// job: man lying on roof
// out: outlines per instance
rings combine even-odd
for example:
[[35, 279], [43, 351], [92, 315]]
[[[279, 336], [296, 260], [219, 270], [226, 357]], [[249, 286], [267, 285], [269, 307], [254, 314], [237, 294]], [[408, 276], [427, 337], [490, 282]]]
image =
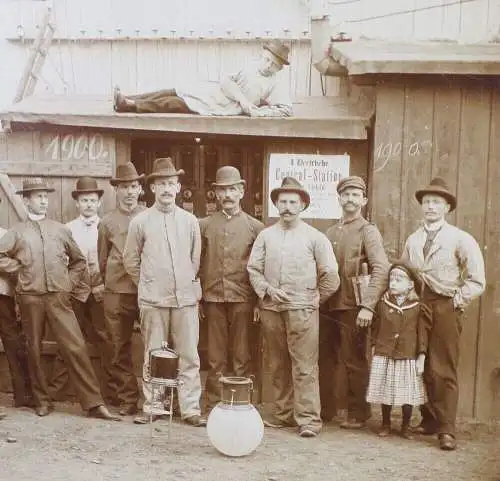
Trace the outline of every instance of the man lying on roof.
[[126, 96], [121, 93], [117, 86], [114, 92], [114, 111], [119, 112], [152, 113], [179, 113], [198, 114], [208, 116], [224, 116], [247, 115], [253, 117], [287, 117], [292, 116], [292, 105], [288, 89], [279, 86], [277, 73], [282, 70], [284, 65], [289, 65], [289, 48], [278, 40], [274, 40], [264, 45], [260, 58], [247, 66], [234, 75], [230, 75], [220, 82], [206, 82], [186, 89], [180, 88], [162, 90], [143, 94]]

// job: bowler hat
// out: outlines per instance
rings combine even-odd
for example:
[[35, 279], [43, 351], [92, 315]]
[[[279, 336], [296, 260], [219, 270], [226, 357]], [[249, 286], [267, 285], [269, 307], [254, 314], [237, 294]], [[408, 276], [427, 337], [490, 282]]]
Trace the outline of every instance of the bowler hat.
[[282, 64], [286, 65], [290, 64], [288, 59], [289, 53], [289, 47], [279, 40], [275, 39], [263, 45], [263, 48], [271, 52]]
[[34, 177], [28, 178], [23, 180], [22, 189], [15, 192], [20, 195], [25, 194], [31, 192], [38, 191], [55, 192], [54, 188], [49, 187], [44, 179], [40, 177]]
[[102, 197], [104, 190], [98, 188], [97, 181], [91, 177], [85, 176], [81, 177], [77, 180], [75, 190], [73, 190], [71, 194], [75, 200], [79, 195], [89, 193], [97, 193], [99, 197]]
[[348, 188], [356, 188], [362, 190], [366, 194], [367, 189], [364, 181], [361, 177], [357, 176], [350, 176], [342, 178], [338, 183], [337, 188], [338, 195], [344, 190]]
[[281, 187], [276, 188], [271, 191], [270, 196], [273, 204], [275, 204], [280, 193], [284, 193], [288, 192], [292, 193], [296, 193], [300, 195], [304, 203], [306, 204], [304, 210], [309, 206], [310, 202], [310, 195], [296, 179], [292, 177], [285, 177], [282, 181]]
[[425, 194], [432, 194], [437, 195], [445, 199], [450, 205], [450, 212], [456, 208], [457, 200], [455, 195], [451, 193], [444, 179], [440, 177], [434, 177], [428, 186], [415, 192], [415, 197], [420, 204], [422, 204], [422, 200]]
[[151, 183], [155, 179], [161, 177], [170, 177], [182, 175], [185, 173], [182, 169], [177, 170], [174, 165], [172, 160], [169, 156], [165, 158], [158, 158], [154, 160], [152, 173], [147, 176], [147, 184]]
[[125, 164], [121, 164], [116, 167], [116, 177], [110, 179], [110, 184], [114, 186], [118, 185], [119, 183], [130, 182], [137, 180], [141, 181], [144, 177], [144, 174], [139, 175], [136, 170], [135, 166], [131, 161]]
[[240, 171], [236, 168], [232, 166], [222, 166], [217, 170], [216, 175], [216, 179], [214, 183], [212, 183], [212, 187], [222, 187], [229, 186], [247, 183], [241, 177]]

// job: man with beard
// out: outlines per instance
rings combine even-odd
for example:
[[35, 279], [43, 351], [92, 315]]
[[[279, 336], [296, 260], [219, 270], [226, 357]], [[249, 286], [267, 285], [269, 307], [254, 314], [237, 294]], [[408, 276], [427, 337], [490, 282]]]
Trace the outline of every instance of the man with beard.
[[198, 303], [201, 298], [201, 286], [197, 276], [199, 268], [201, 245], [199, 224], [195, 216], [177, 206], [175, 200], [181, 188], [179, 177], [184, 171], [175, 168], [170, 158], [160, 158], [155, 160], [152, 173], [146, 178], [155, 197], [155, 204], [131, 220], [123, 257], [124, 267], [138, 288], [138, 300], [140, 309], [141, 329], [144, 345], [143, 384], [144, 403], [143, 415], [135, 418], [134, 422], [138, 424], [148, 423], [151, 414], [153, 421], [156, 417], [156, 399], [152, 399], [150, 376], [149, 355], [151, 350], [161, 348], [163, 343], [172, 338], [174, 348], [179, 356], [179, 380], [178, 397], [181, 416], [185, 423], [197, 427], [206, 426], [206, 422], [200, 415], [201, 382], [200, 375], [200, 361], [198, 353], [199, 330]]
[[203, 312], [208, 324], [208, 357], [210, 368], [206, 384], [208, 407], [213, 408], [220, 400], [220, 384], [217, 377], [231, 373], [236, 376], [248, 377], [251, 373], [251, 358], [249, 342], [249, 330], [253, 317], [258, 315], [255, 294], [250, 283], [246, 266], [253, 243], [264, 226], [261, 222], [242, 211], [240, 203], [244, 193], [245, 180], [241, 179], [240, 172], [233, 166], [223, 166], [216, 172], [216, 180], [213, 185], [221, 210], [200, 221], [202, 240], [202, 250], [200, 276], [202, 284], [203, 298]]
[[470, 234], [447, 223], [445, 219], [447, 214], [456, 208], [457, 199], [450, 191], [444, 180], [438, 177], [432, 180], [428, 186], [415, 192], [415, 197], [421, 206], [425, 224], [407, 238], [402, 258], [407, 260], [418, 272], [423, 284], [421, 299], [432, 311], [433, 320], [429, 337], [428, 353], [424, 374], [429, 403], [421, 407], [422, 420], [416, 431], [422, 434], [438, 434], [440, 449], [450, 451], [457, 448], [455, 428], [458, 399], [458, 364], [463, 312], [472, 300], [480, 296], [484, 291], [486, 282], [483, 255], [477, 242]]
[[[366, 185], [363, 179], [357, 176], [350, 176], [340, 180], [337, 186], [337, 191], [342, 209], [342, 219], [326, 231], [326, 235], [332, 244], [335, 255], [339, 263], [340, 287], [324, 307], [331, 318], [331, 322], [337, 322], [340, 335], [337, 357], [339, 365], [337, 370], [340, 380], [335, 387], [340, 397], [347, 398], [347, 417], [340, 426], [346, 429], [361, 429], [370, 415], [370, 408], [365, 399], [369, 376], [369, 368], [367, 352], [367, 332], [373, 318], [375, 307], [388, 286], [388, 272], [390, 266], [384, 249], [382, 237], [376, 226], [368, 222], [362, 215], [362, 209], [367, 204]], [[357, 305], [352, 279], [362, 272], [362, 264], [367, 264], [371, 276], [366, 292], [366, 296], [361, 305]], [[321, 379], [322, 383], [332, 383], [332, 376], [325, 375]], [[334, 349], [336, 344], [332, 338], [330, 355], [335, 355]], [[322, 339], [324, 346], [329, 343]]]
[[0, 270], [5, 273], [18, 273], [17, 289], [23, 329], [27, 342], [28, 362], [37, 416], [47, 416], [52, 408], [46, 378], [42, 363], [42, 342], [44, 335], [46, 318], [60, 350], [70, 370], [75, 383], [75, 387], [81, 406], [92, 417], [112, 420], [116, 419], [105, 406], [100, 393], [99, 384], [94, 373], [86, 345], [71, 305], [71, 291], [88, 288], [88, 274], [86, 261], [67, 227], [46, 217], [48, 206], [48, 193], [55, 191], [40, 178], [32, 178], [24, 181], [22, 190], [16, 192], [22, 195], [28, 212], [28, 219], [9, 230], [0, 240]]
[[[99, 267], [97, 251], [98, 226], [99, 222], [98, 211], [101, 205], [101, 198], [104, 191], [98, 188], [96, 180], [89, 177], [80, 177], [76, 183], [76, 188], [72, 192], [72, 196], [75, 201], [79, 216], [75, 219], [66, 224], [70, 230], [75, 241], [86, 258], [90, 277], [90, 285], [82, 289], [74, 290], [72, 294], [72, 306], [86, 340], [96, 347], [100, 358], [100, 379], [101, 391], [106, 402], [115, 403], [115, 395], [109, 383], [110, 376], [112, 348], [104, 319], [103, 298], [104, 286]], [[52, 393], [58, 393], [68, 382], [68, 371], [59, 352], [54, 361], [50, 386]]]
[[115, 187], [117, 208], [103, 217], [98, 227], [98, 257], [100, 270], [104, 283], [104, 313], [107, 331], [110, 334], [113, 352], [109, 383], [116, 391], [116, 396], [120, 405], [120, 416], [132, 415], [136, 413], [139, 396], [137, 380], [134, 372], [132, 358], [132, 339], [134, 323], [139, 317], [137, 298], [137, 287], [125, 269], [123, 262], [123, 254], [129, 226], [132, 219], [146, 208], [137, 203], [142, 190], [141, 182], [145, 174], [139, 176], [132, 161], [126, 164], [117, 166], [116, 177], [110, 180], [111, 185]]
[[284, 65], [289, 65], [289, 48], [279, 40], [274, 40], [264, 45], [259, 61], [251, 63], [236, 74], [227, 76], [222, 82], [207, 82], [194, 85], [137, 95], [125, 96], [116, 87], [114, 97], [114, 110], [118, 112], [153, 113], [188, 113], [192, 114], [225, 116], [246, 115], [253, 117], [287, 117], [292, 115], [292, 105], [289, 93], [286, 88], [278, 83], [278, 78], [276, 74], [282, 70]]
[[337, 290], [339, 283], [338, 268], [332, 248], [325, 235], [301, 220], [299, 216], [310, 204], [310, 195], [295, 178], [285, 177], [280, 187], [272, 190], [270, 196], [281, 217], [277, 223], [261, 231], [254, 243], [248, 263], [248, 269], [251, 283], [260, 301], [262, 330], [269, 358], [269, 370], [272, 378], [275, 407], [274, 419], [264, 421], [268, 427], [278, 427], [298, 425], [300, 437], [315, 437], [321, 431], [320, 405], [318, 375], [319, 305], [325, 301]]

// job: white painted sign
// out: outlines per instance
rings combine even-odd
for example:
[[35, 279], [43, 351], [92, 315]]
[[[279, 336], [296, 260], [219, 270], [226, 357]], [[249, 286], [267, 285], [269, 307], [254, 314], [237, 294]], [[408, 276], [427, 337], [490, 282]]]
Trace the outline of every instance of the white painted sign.
[[[341, 208], [338, 202], [336, 188], [340, 179], [349, 176], [350, 157], [346, 154], [342, 155], [295, 154], [271, 154], [270, 157], [268, 182], [269, 192], [276, 187], [280, 187], [284, 178], [290, 176], [299, 181], [309, 193], [311, 198], [311, 203], [308, 209], [303, 213], [302, 217], [317, 219], [337, 219], [341, 217]], [[276, 208], [269, 200], [268, 209], [268, 217], [280, 217]]]

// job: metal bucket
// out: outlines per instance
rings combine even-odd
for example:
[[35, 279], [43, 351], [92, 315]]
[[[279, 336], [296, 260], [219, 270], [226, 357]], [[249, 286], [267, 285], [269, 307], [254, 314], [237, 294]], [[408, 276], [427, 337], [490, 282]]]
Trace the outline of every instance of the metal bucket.
[[169, 348], [167, 343], [163, 342], [161, 348], [150, 350], [150, 376], [154, 379], [169, 379], [174, 380], [178, 378], [179, 364], [179, 355], [173, 350]]
[[234, 405], [247, 405], [252, 403], [253, 381], [251, 378], [241, 377], [226, 377], [222, 376], [218, 379], [221, 384], [221, 402], [225, 404]]

